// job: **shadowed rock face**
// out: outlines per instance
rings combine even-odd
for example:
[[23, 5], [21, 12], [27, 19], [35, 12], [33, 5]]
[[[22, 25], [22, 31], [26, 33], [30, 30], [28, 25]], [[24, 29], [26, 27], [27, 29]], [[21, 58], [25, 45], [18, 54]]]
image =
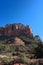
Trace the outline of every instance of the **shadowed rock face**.
[[0, 36], [4, 36], [5, 34], [5, 28], [1, 27], [0, 28]]
[[17, 24], [8, 24], [4, 27], [0, 27], [0, 36], [15, 36], [24, 35], [30, 38], [33, 38], [32, 30], [31, 30], [30, 26], [24, 26], [23, 24], [19, 23]]

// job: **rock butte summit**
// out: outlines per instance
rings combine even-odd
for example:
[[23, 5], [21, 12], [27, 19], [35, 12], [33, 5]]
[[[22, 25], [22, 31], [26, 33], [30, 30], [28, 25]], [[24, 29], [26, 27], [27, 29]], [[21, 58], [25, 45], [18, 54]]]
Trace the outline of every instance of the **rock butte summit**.
[[6, 24], [5, 27], [0, 27], [0, 36], [15, 36], [24, 35], [28, 37], [29, 38], [33, 39], [33, 35], [32, 30], [30, 27], [31, 26], [26, 25], [28, 26], [26, 26], [20, 23], [16, 24]]

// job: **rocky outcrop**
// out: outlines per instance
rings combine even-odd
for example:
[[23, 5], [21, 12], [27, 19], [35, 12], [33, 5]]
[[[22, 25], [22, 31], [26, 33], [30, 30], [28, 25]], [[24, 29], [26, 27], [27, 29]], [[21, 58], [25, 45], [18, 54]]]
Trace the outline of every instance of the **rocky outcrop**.
[[4, 36], [5, 34], [5, 28], [1, 27], [0, 28], [0, 36]]
[[30, 27], [31, 26], [24, 26], [23, 24], [19, 23], [17, 24], [8, 24], [4, 27], [0, 27], [0, 36], [15, 36], [24, 35], [28, 37], [33, 39], [33, 36], [32, 31]]
[[22, 31], [20, 31], [25, 29], [25, 26], [24, 25], [19, 23], [20, 24], [7, 24], [5, 27], [5, 35], [10, 36], [14, 36], [21, 35], [19, 34], [23, 32]]
[[26, 26], [25, 31], [26, 29], [25, 35], [30, 38], [33, 38], [32, 28], [31, 30], [30, 26]]
[[14, 42], [12, 42], [16, 45], [25, 45], [25, 43], [19, 38], [15, 37]]

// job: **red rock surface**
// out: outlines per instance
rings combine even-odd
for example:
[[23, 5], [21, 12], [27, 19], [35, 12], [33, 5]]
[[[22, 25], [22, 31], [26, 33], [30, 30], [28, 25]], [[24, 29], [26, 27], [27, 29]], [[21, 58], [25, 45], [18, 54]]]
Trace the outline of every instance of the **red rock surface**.
[[25, 44], [21, 39], [16, 37], [17, 38], [15, 38], [13, 43], [16, 45], [25, 45]]
[[26, 26], [26, 32], [25, 33], [27, 37], [32, 38], [33, 38], [32, 28], [31, 30], [30, 26]]
[[13, 64], [16, 65], [26, 65], [21, 63], [15, 63], [17, 64]]
[[5, 34], [5, 28], [1, 27], [0, 28], [0, 36], [4, 36]]
[[0, 36], [16, 36], [21, 35], [25, 35], [30, 38], [33, 38], [33, 34], [31, 29], [30, 26], [24, 26], [23, 24], [19, 23], [17, 24], [8, 24], [4, 27], [0, 27]]

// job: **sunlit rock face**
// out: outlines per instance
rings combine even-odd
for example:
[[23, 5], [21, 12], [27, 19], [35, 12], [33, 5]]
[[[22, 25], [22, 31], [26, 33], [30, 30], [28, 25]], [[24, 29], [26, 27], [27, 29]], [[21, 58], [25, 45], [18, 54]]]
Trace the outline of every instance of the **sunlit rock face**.
[[31, 29], [30, 26], [24, 26], [23, 24], [19, 23], [17, 24], [8, 24], [4, 27], [0, 27], [0, 36], [15, 36], [24, 35], [30, 38], [33, 38], [33, 34]]
[[15, 45], [23, 45], [24, 47], [25, 44], [20, 38], [16, 37], [15, 38], [13, 42]]
[[30, 26], [26, 26], [25, 30], [27, 31], [25, 33], [27, 37], [32, 38], [33, 38], [32, 28], [31, 30]]
[[18, 35], [23, 31], [20, 31], [25, 29], [24, 25], [19, 23], [20, 24], [7, 24], [5, 27], [5, 35], [10, 36], [14, 36]]

